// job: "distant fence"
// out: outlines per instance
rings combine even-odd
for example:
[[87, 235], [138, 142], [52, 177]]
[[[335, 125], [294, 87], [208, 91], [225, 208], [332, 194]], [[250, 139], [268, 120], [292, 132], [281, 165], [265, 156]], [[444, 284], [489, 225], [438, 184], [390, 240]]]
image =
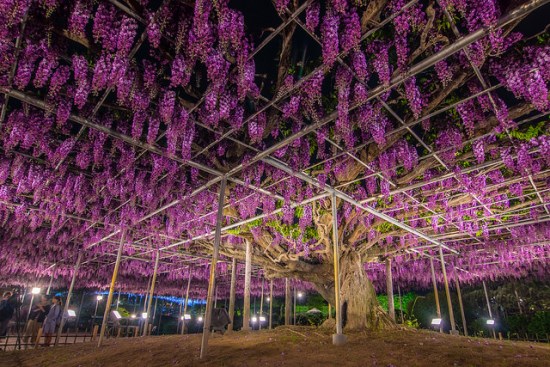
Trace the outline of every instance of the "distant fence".
[[[44, 335], [42, 335], [42, 329], [39, 329], [38, 334], [34, 342], [32, 341], [32, 337], [30, 336], [25, 337], [24, 333], [16, 334], [9, 334], [3, 337], [0, 337], [0, 350], [6, 351], [31, 349], [45, 347], [44, 344], [46, 340]], [[99, 325], [95, 325], [90, 333], [88, 330], [81, 332], [77, 332], [77, 331], [62, 333], [56, 343], [56, 335], [52, 336], [50, 346], [56, 345], [66, 345], [89, 342], [95, 340], [98, 334]], [[124, 326], [120, 327], [109, 327], [107, 331], [108, 337], [135, 337], [140, 335], [140, 328], [137, 326]], [[148, 329], [148, 336], [150, 331], [150, 326]]]
[[[18, 336], [13, 334], [0, 337], [0, 348], [4, 351], [24, 349], [33, 349], [39, 347], [43, 347], [45, 342], [45, 336], [39, 335], [33, 343], [29, 337], [25, 343], [23, 335]], [[83, 343], [87, 341], [91, 341], [94, 336], [90, 333], [66, 333], [61, 335], [58, 341], [57, 345], [66, 345], [79, 343]], [[56, 337], [53, 335], [50, 345], [51, 346], [55, 345]]]

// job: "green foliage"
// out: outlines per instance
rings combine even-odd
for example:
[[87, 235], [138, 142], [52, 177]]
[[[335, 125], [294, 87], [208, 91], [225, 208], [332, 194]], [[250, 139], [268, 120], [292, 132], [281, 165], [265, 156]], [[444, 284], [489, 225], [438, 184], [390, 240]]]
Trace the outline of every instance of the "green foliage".
[[387, 233], [394, 229], [394, 225], [388, 222], [382, 222], [377, 226], [377, 230], [381, 233]]
[[322, 313], [297, 313], [296, 316], [296, 321], [297, 325], [315, 326], [319, 326], [320, 325], [324, 322], [326, 318], [324, 314]]
[[544, 335], [550, 333], [550, 311], [539, 311], [534, 314], [531, 319], [527, 327], [528, 333], [533, 334]]
[[[549, 121], [542, 121], [535, 125], [530, 125], [525, 131], [521, 131], [517, 130], [510, 131], [510, 134], [513, 138], [524, 141], [529, 141], [534, 138], [541, 136], [545, 132], [547, 123]], [[499, 138], [506, 139], [507, 135], [504, 133], [498, 135]]]
[[[403, 295], [401, 301], [398, 295], [394, 295], [394, 300], [395, 310], [401, 310], [401, 303], [403, 307], [403, 312], [407, 313], [408, 307], [411, 302], [413, 302], [416, 296], [412, 291]], [[386, 294], [382, 294], [377, 296], [378, 301], [381, 307], [386, 311], [388, 310], [388, 298]]]
[[119, 306], [117, 310], [123, 318], [124, 317], [130, 317], [131, 314], [130, 313], [127, 309], [121, 306]]

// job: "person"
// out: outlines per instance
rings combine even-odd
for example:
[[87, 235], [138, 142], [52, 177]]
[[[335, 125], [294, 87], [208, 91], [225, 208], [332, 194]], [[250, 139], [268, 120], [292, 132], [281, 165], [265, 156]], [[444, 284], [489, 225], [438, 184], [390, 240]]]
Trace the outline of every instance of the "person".
[[28, 347], [29, 337], [33, 346], [36, 342], [37, 335], [39, 329], [42, 325], [50, 308], [48, 304], [48, 300], [46, 296], [41, 296], [40, 302], [31, 311], [25, 330], [23, 339], [25, 347]]
[[52, 297], [52, 304], [49, 311], [46, 316], [43, 323], [43, 332], [45, 336], [45, 341], [44, 346], [49, 348], [51, 341], [52, 337], [55, 332], [57, 327], [61, 322], [63, 314], [61, 298], [58, 296]]
[[0, 302], [0, 337], [5, 337], [7, 333], [9, 323], [14, 314], [15, 308], [13, 304], [12, 299], [13, 293], [9, 291], [4, 292], [2, 299]]

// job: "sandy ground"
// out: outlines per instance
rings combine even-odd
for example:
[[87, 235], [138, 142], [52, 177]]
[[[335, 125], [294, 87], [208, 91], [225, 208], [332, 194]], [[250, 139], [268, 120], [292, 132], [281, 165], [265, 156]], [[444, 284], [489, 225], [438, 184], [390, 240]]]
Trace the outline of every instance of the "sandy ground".
[[500, 341], [452, 336], [426, 331], [403, 331], [369, 332], [350, 334], [346, 346], [337, 347], [332, 345], [330, 333], [317, 329], [302, 327], [283, 327], [270, 331], [239, 332], [210, 338], [208, 358], [199, 361], [200, 335], [167, 336], [108, 340], [100, 350], [94, 342], [44, 349], [9, 352], [0, 352], [0, 366], [58, 367], [95, 366], [124, 367], [145, 366], [149, 367], [182, 366], [375, 366], [379, 367], [448, 366], [488, 366], [509, 367], [550, 366], [550, 345], [537, 343]]

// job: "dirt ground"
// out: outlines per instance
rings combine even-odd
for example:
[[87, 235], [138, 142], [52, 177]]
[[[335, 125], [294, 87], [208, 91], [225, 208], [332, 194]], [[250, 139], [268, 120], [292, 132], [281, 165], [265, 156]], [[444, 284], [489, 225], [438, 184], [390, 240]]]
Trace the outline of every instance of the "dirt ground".
[[201, 335], [167, 336], [107, 340], [102, 348], [98, 349], [95, 343], [88, 343], [34, 350], [9, 352], [0, 352], [0, 366], [59, 367], [93, 366], [126, 367], [143, 366], [150, 367], [183, 366], [355, 366], [398, 367], [428, 366], [432, 367], [449, 366], [488, 366], [509, 367], [550, 366], [550, 344], [514, 342], [452, 336], [428, 331], [401, 330], [380, 332], [349, 333], [347, 345], [338, 347], [332, 345], [330, 332], [304, 327], [281, 327], [271, 331], [238, 332], [210, 338], [208, 358], [199, 361]]

